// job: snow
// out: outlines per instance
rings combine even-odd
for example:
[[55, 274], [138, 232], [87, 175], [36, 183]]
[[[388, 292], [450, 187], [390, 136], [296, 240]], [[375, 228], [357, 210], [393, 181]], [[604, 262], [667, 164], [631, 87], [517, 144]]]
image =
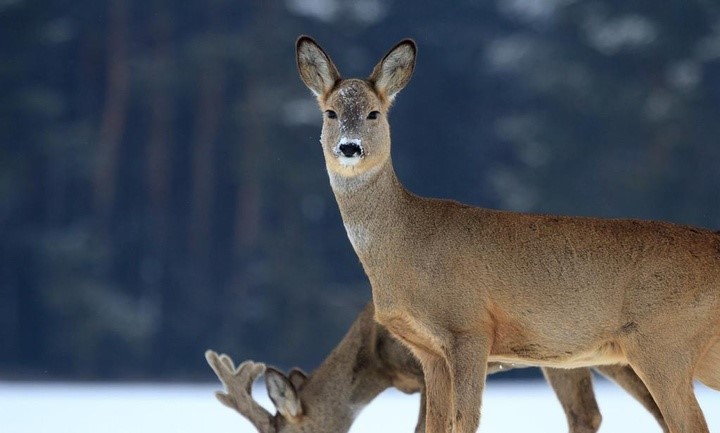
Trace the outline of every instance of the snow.
[[[243, 433], [255, 433], [254, 429], [245, 419], [216, 401], [213, 392], [221, 389], [220, 384], [126, 384], [24, 383], [0, 382], [0, 433], [146, 433], [169, 432], [178, 433], [221, 431]], [[515, 433], [519, 432], [554, 433], [567, 431], [564, 415], [549, 387], [543, 382], [513, 382], [491, 381], [485, 393], [480, 433]], [[418, 394], [409, 396], [394, 390], [387, 390], [362, 412], [352, 428], [351, 433], [405, 432], [411, 433], [415, 425], [419, 401]], [[596, 384], [596, 394], [604, 418], [600, 433], [620, 432], [661, 432], [652, 417], [635, 401], [613, 384], [599, 380]], [[720, 433], [720, 393], [698, 385], [697, 394], [711, 431]], [[268, 408], [272, 407], [262, 387], [256, 387], [254, 393], [261, 404]]]

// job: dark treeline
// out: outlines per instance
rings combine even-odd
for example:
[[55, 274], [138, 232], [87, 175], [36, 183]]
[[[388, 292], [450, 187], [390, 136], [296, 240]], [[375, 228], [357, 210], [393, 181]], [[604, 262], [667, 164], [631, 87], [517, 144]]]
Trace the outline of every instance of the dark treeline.
[[169, 0], [17, 0], [0, 2], [0, 374], [0, 378], [93, 379], [210, 378], [202, 353], [207, 347], [283, 366], [313, 367], [334, 347], [371, 293], [346, 236], [328, 184], [318, 139], [321, 117], [309, 92], [297, 78], [293, 49], [298, 34], [310, 33], [327, 49], [345, 75], [366, 75], [383, 53], [402, 37], [414, 37], [420, 46], [419, 63], [412, 83], [399, 97], [392, 115], [394, 160], [400, 178], [416, 193], [453, 198], [479, 205], [534, 212], [662, 219], [720, 229], [720, 4], [703, 0], [640, 1], [634, 0], [357, 1]]

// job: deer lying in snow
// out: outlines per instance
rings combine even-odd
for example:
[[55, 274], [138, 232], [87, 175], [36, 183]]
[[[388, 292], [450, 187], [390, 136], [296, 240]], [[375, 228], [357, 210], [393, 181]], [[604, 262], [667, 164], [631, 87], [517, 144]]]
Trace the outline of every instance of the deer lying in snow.
[[[328, 175], [349, 238], [371, 283], [376, 320], [409, 347], [423, 367], [427, 398], [426, 433], [474, 433], [479, 425], [481, 401], [488, 361], [563, 368], [603, 365], [630, 365], [648, 388], [672, 433], [708, 433], [706, 422], [694, 395], [693, 378], [720, 391], [720, 233], [662, 222], [534, 215], [477, 208], [451, 201], [419, 197], [406, 190], [397, 178], [392, 165], [388, 109], [399, 91], [409, 82], [416, 62], [416, 44], [403, 39], [377, 64], [368, 79], [342, 79], [331, 59], [310, 37], [302, 36], [296, 42], [296, 58], [301, 79], [317, 98], [323, 117], [321, 142]], [[412, 143], [421, 152], [422, 145]]]
[[[262, 433], [343, 433], [348, 431], [357, 414], [381, 392], [392, 386], [408, 393], [421, 392], [421, 406], [415, 433], [425, 432], [425, 399], [423, 375], [420, 365], [408, 350], [374, 320], [374, 310], [371, 302], [361, 312], [343, 339], [320, 366], [309, 377], [299, 369], [292, 369], [287, 376], [275, 369], [264, 364], [247, 361], [236, 367], [228, 356], [206, 351], [206, 359], [225, 387], [225, 392], [215, 393], [219, 400], [245, 417]], [[562, 369], [543, 368], [543, 372], [555, 391], [566, 414], [570, 433], [596, 433], [599, 427], [601, 418], [594, 396], [590, 371], [586, 368]], [[657, 407], [639, 378], [626, 366], [600, 366], [597, 370], [618, 383], [646, 407], [664, 428], [664, 422]], [[264, 373], [268, 393], [278, 410], [273, 416], [256, 402], [251, 395], [251, 387], [256, 378]], [[493, 363], [488, 366], [488, 374], [509, 369], [514, 366]]]

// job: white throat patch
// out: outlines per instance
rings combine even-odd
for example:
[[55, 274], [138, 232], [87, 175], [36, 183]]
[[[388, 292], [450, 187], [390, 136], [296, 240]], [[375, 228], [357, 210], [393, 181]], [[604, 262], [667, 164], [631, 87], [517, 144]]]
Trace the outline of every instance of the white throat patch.
[[357, 224], [344, 224], [348, 237], [354, 249], [357, 251], [365, 250], [370, 244], [371, 240], [371, 236], [369, 230], [364, 226]]
[[331, 186], [334, 192], [339, 193], [350, 194], [355, 193], [364, 188], [365, 188], [370, 180], [375, 178], [382, 168], [382, 166], [371, 166], [368, 170], [358, 174], [344, 175], [331, 170], [329, 166], [326, 166]]
[[361, 160], [361, 156], [359, 156], [347, 157], [341, 154], [338, 157], [338, 162], [339, 160], [340, 164], [346, 167], [349, 167], [357, 165], [360, 161]]

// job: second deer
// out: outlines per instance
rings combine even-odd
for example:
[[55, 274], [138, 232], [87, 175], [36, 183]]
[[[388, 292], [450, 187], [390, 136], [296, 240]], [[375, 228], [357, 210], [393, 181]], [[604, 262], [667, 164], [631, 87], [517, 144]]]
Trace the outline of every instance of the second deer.
[[[536, 215], [477, 208], [453, 201], [420, 197], [403, 188], [392, 167], [388, 112], [392, 101], [409, 81], [415, 67], [417, 48], [412, 40], [402, 40], [381, 59], [367, 79], [343, 79], [329, 56], [310, 37], [302, 36], [296, 42], [296, 58], [301, 79], [316, 97], [323, 116], [321, 142], [328, 176], [349, 238], [371, 283], [377, 320], [411, 349], [423, 367], [427, 394], [426, 433], [474, 433], [479, 425], [481, 401], [488, 361], [566, 368], [600, 365], [629, 365], [647, 386], [672, 433], [708, 433], [706, 422], [694, 395], [693, 378], [720, 391], [720, 235], [707, 230], [661, 222]], [[441, 143], [413, 143], [416, 149]]]
[[[210, 351], [206, 353], [207, 361], [225, 387], [225, 392], [217, 392], [216, 396], [225, 405], [237, 411], [251, 422], [260, 433], [346, 433], [361, 410], [381, 392], [392, 386], [406, 393], [421, 392], [421, 405], [415, 433], [425, 432], [425, 398], [423, 374], [418, 362], [407, 349], [374, 320], [374, 310], [371, 303], [364, 308], [341, 341], [320, 366], [309, 376], [295, 367], [286, 375], [274, 368], [252, 361], [245, 361], [236, 367], [230, 357]], [[570, 369], [556, 369], [544, 368], [543, 372], [554, 390], [565, 412], [570, 433], [597, 433], [602, 418], [593, 394], [590, 370], [586, 368]], [[666, 432], [665, 425], [657, 407], [640, 380], [628, 366], [601, 366], [596, 369], [619, 384], [647, 408]], [[256, 378], [263, 374], [268, 392], [277, 409], [276, 415], [272, 415], [255, 401], [251, 392], [251, 387]], [[491, 364], [488, 368], [488, 374], [513, 368], [509, 365]]]

